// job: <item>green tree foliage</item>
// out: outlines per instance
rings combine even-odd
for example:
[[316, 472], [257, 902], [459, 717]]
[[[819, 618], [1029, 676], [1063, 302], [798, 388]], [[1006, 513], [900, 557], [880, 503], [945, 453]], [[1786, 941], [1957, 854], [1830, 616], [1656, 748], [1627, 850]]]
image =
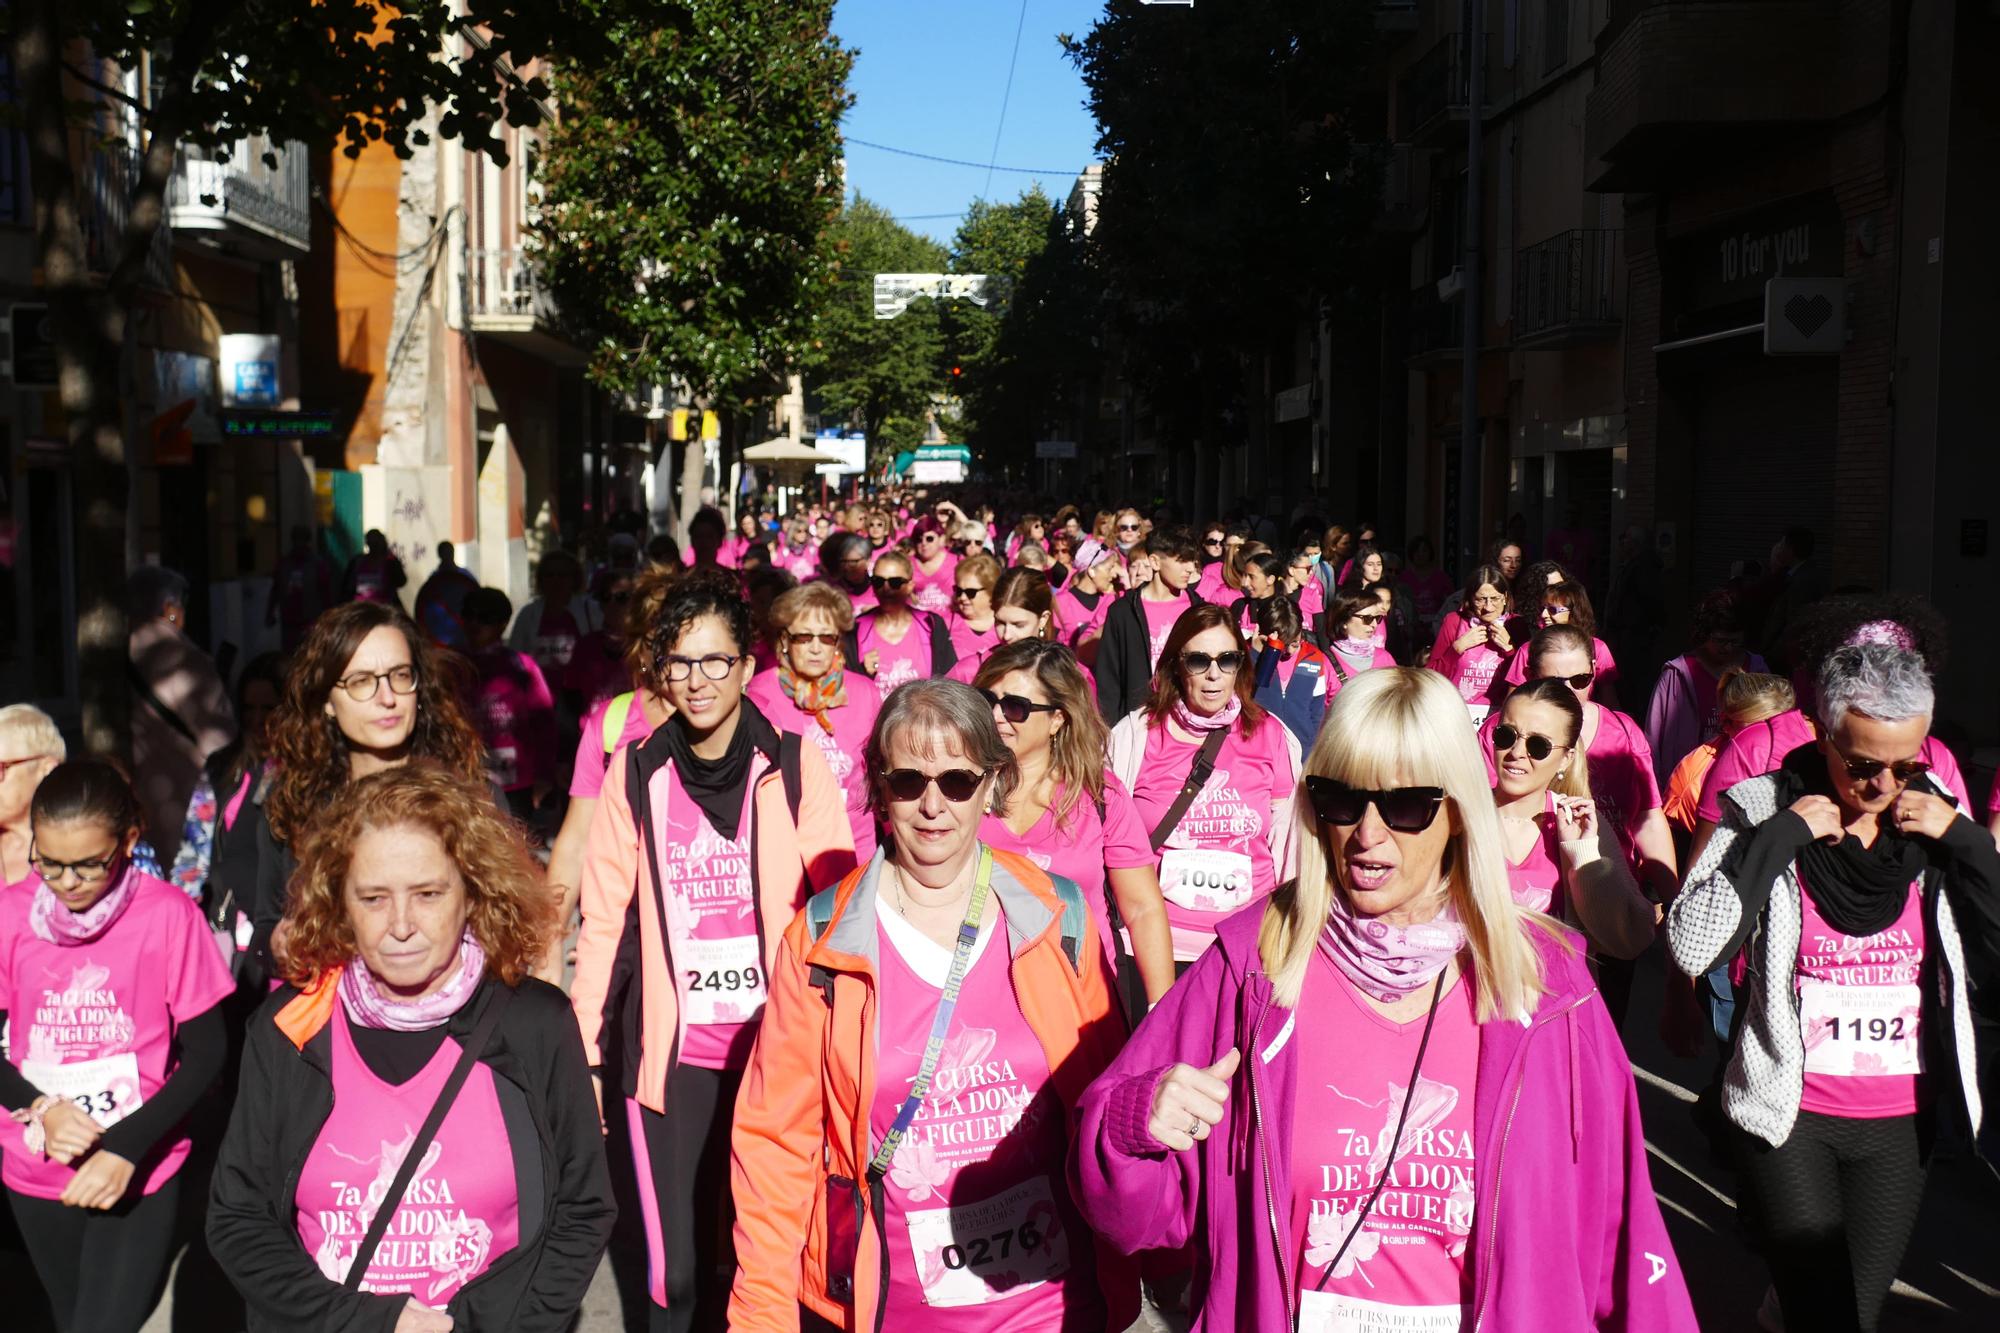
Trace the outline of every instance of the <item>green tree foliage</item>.
[[942, 246], [907, 229], [879, 206], [857, 195], [834, 223], [831, 235], [840, 270], [826, 288], [803, 364], [809, 393], [817, 402], [823, 422], [842, 421], [863, 429], [873, 451], [886, 455], [916, 446], [924, 435], [926, 411], [940, 386], [939, 366], [942, 350], [936, 303], [920, 299], [893, 320], [876, 320], [873, 311], [873, 276], [882, 272], [943, 272], [947, 258]]
[[1239, 0], [1168, 13], [1128, 0], [1108, 0], [1104, 16], [1084, 38], [1066, 44], [1085, 81], [1108, 168], [1094, 239], [1134, 382], [1168, 421], [1194, 431], [1242, 386], [1245, 361], [1288, 333], [1295, 313], [1320, 301], [1341, 305], [1365, 278], [1370, 227], [1379, 202], [1379, 175], [1367, 145], [1378, 138], [1383, 101], [1371, 73], [1378, 42], [1367, 0]]
[[841, 203], [838, 129], [851, 57], [830, 34], [831, 0], [576, 0], [577, 22], [596, 39], [557, 62], [552, 82], [561, 113], [542, 158], [538, 261], [566, 312], [585, 312], [594, 345], [592, 372], [601, 384], [623, 389], [676, 381], [730, 409], [768, 395], [798, 359], [808, 340], [815, 295], [835, 279], [836, 258], [828, 231]]

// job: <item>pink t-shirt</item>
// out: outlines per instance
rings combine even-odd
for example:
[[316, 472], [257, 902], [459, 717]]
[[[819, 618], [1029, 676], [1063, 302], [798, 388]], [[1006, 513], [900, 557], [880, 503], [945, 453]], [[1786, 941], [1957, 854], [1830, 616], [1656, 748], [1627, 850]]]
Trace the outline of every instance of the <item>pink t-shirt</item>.
[[774, 565], [790, 573], [801, 582], [811, 579], [817, 573], [817, 549], [810, 544], [797, 548], [786, 547], [782, 542], [773, 543]]
[[925, 572], [920, 560], [912, 560], [911, 602], [914, 607], [940, 615], [950, 615], [953, 611], [953, 589], [958, 557], [946, 552], [935, 571]]
[[[1475, 989], [1462, 977], [1442, 999], [1411, 1091], [1426, 1016], [1395, 1023], [1370, 1006], [1317, 949], [1306, 971], [1298, 1012], [1320, 1015], [1344, 1040], [1316, 1040], [1304, 1027], [1291, 1039], [1298, 1044], [1298, 1087], [1292, 1138], [1292, 1235], [1301, 1301], [1301, 1329], [1384, 1333], [1408, 1331], [1456, 1332], [1471, 1291], [1466, 1255], [1475, 1213], [1474, 1109], [1479, 1037], [1473, 1006]], [[1390, 1176], [1359, 1234], [1348, 1240], [1359, 1211], [1386, 1170]], [[1407, 1098], [1410, 1113], [1399, 1142], [1390, 1143]]]
[[989, 814], [982, 819], [981, 839], [993, 848], [1022, 854], [1046, 872], [1070, 879], [1079, 886], [1097, 924], [1109, 960], [1115, 956], [1106, 897], [1107, 870], [1153, 867], [1157, 859], [1130, 795], [1115, 775], [1105, 772], [1104, 813], [1100, 819], [1095, 801], [1080, 796], [1064, 824], [1059, 828], [1054, 813], [1064, 794], [1058, 783], [1050, 804], [1025, 834], [1016, 836], [1001, 817]]
[[1104, 593], [1099, 596], [1094, 606], [1087, 608], [1074, 590], [1067, 587], [1057, 591], [1054, 598], [1057, 623], [1064, 642], [1074, 646], [1078, 640], [1101, 633], [1105, 618], [1116, 599], [1116, 593]]
[[1205, 601], [1224, 601], [1232, 598], [1232, 591], [1227, 585], [1225, 575], [1225, 562], [1219, 561], [1203, 566], [1195, 585], [1195, 593]]
[[556, 777], [557, 759], [556, 723], [553, 699], [540, 669], [531, 657], [497, 644], [473, 657], [479, 678], [474, 718], [486, 748], [487, 772], [504, 791], [527, 790]]
[[871, 650], [879, 654], [874, 681], [879, 694], [886, 695], [902, 684], [930, 677], [933, 671], [930, 628], [922, 621], [913, 619], [900, 642], [891, 643], [879, 633], [876, 617], [870, 614], [856, 618], [856, 646], [864, 658]]
[[[137, 870], [126, 871], [136, 879], [125, 911], [93, 942], [61, 945], [42, 940], [28, 926], [29, 911], [39, 883], [32, 877], [20, 888], [0, 895], [0, 1003], [10, 1018], [9, 1057], [28, 1081], [45, 1093], [61, 1093], [82, 1102], [100, 1126], [113, 1126], [155, 1094], [169, 1077], [172, 1034], [176, 1026], [207, 1012], [235, 988], [200, 909], [178, 888]], [[21, 1124], [0, 1119], [0, 1177], [8, 1188], [37, 1199], [59, 1199], [74, 1174], [71, 1168], [27, 1152]], [[186, 1135], [163, 1136], [138, 1170], [142, 1194], [153, 1194], [173, 1176], [189, 1153]]]
[[812, 714], [800, 708], [784, 690], [775, 671], [755, 675], [745, 693], [776, 729], [800, 733], [819, 749], [833, 775], [842, 788], [859, 864], [866, 864], [876, 848], [875, 820], [867, 807], [866, 745], [881, 706], [881, 694], [875, 682], [853, 672], [845, 673], [844, 687], [848, 702], [825, 713], [834, 726], [830, 734]]
[[[595, 799], [601, 791], [607, 768], [606, 752], [603, 746], [603, 725], [613, 697], [596, 703], [585, 716], [574, 761], [570, 793], [573, 798]], [[654, 729], [641, 700], [635, 696], [627, 711], [624, 724], [613, 749], [648, 738]]]
[[680, 1060], [710, 1070], [745, 1068], [768, 989], [758, 931], [758, 907], [751, 885], [750, 846], [753, 793], [766, 764], [761, 755], [753, 759], [735, 839], [723, 839], [668, 766], [664, 793], [656, 795], [653, 812], [667, 912], [668, 943], [683, 1028]]
[[1168, 638], [1176, 621], [1193, 604], [1185, 592], [1168, 601], [1154, 601], [1140, 595], [1139, 604], [1144, 614], [1148, 629], [1148, 653], [1149, 669], [1156, 669]]
[[[1610, 649], [1602, 639], [1593, 638], [1593, 669], [1599, 683], [1614, 681], [1618, 678], [1618, 669]], [[1527, 681], [1529, 642], [1521, 642], [1509, 656], [1503, 679], [1508, 686], [1519, 685]], [[1711, 684], [1711, 698], [1714, 691]]]
[[[966, 1333], [1050, 1332], [1103, 1326], [1090, 1235], [1070, 1199], [1066, 1183], [1067, 1124], [1040, 1041], [1021, 1013], [1013, 988], [1004, 920], [996, 915], [975, 947], [930, 1089], [886, 1175], [884, 1230], [889, 1238], [886, 1326]], [[876, 1085], [869, 1116], [874, 1139], [885, 1137], [909, 1092], [934, 1022], [952, 954], [887, 913], [877, 913], [881, 978]]]
[[1920, 879], [1912, 884], [1898, 920], [1881, 932], [1863, 938], [1848, 937], [1824, 920], [1807, 884], [1802, 895], [1803, 922], [1795, 976], [1806, 1061], [1801, 1109], [1817, 1113], [1852, 1118], [1880, 1118], [1911, 1114], [1917, 1110], [1917, 1076], [1924, 1070], [1920, 1034], [1920, 970], [1925, 951]]
[[[415, 1301], [442, 1310], [463, 1287], [520, 1244], [519, 1197], [511, 1149], [490, 1065], [475, 1064], [411, 1180], [368, 1267], [360, 1289], [375, 1294], [408, 1293]], [[344, 1282], [360, 1243], [414, 1139], [459, 1058], [462, 1047], [448, 1036], [422, 1071], [401, 1085], [386, 1083], [356, 1052], [344, 1007], [336, 1003], [331, 1021], [333, 1106], [301, 1170], [293, 1200], [296, 1229], [302, 1246], [328, 1281]]]
[[1553, 799], [1545, 793], [1544, 811], [1535, 818], [1539, 834], [1518, 863], [1508, 858], [1508, 871], [1512, 895], [1517, 905], [1536, 911], [1560, 916], [1564, 909], [1558, 847], [1558, 824], [1552, 811]]
[[[1160, 864], [1160, 879], [1177, 961], [1193, 961], [1213, 942], [1216, 924], [1242, 907], [1269, 894], [1275, 886], [1275, 865], [1268, 840], [1274, 803], [1292, 800], [1296, 782], [1282, 725], [1268, 716], [1248, 739], [1234, 726], [1218, 752], [1211, 776], [1164, 844]], [[1172, 805], [1191, 770], [1199, 744], [1177, 740], [1163, 724], [1149, 727], [1142, 766], [1132, 795], [1141, 827], [1149, 831]]]
[[563, 687], [581, 695], [586, 707], [633, 688], [632, 674], [623, 657], [624, 645], [612, 637], [608, 631], [600, 630], [584, 636], [578, 643], [563, 677]]
[[1451, 679], [1476, 721], [1483, 721], [1490, 708], [1490, 693], [1493, 682], [1502, 665], [1502, 657], [1491, 644], [1481, 643], [1457, 655]]
[[950, 621], [950, 637], [957, 659], [961, 660], [978, 655], [997, 644], [997, 621], [993, 622], [984, 631], [974, 630], [962, 619], [955, 616]]
[[[1704, 780], [1696, 818], [1718, 824], [1721, 819], [1719, 796], [1740, 781], [1777, 771], [1790, 751], [1817, 738], [1812, 724], [1800, 710], [1794, 709], [1746, 727], [1723, 743]], [[1931, 777], [1941, 790], [1951, 793], [1967, 809], [1972, 808], [1963, 775], [1949, 748], [1932, 736], [1927, 736], [1918, 754], [1931, 765]]]
[[[1324, 655], [1328, 661], [1327, 681], [1327, 691], [1329, 702], [1347, 682], [1333, 666], [1337, 660], [1340, 669], [1348, 673], [1347, 680], [1358, 674], [1356, 663], [1339, 652], [1338, 647], [1326, 651]], [[1358, 670], [1368, 670], [1394, 667], [1398, 665], [1392, 654], [1385, 648], [1376, 645], [1367, 664]]]
[[576, 647], [583, 634], [575, 618], [567, 607], [543, 603], [536, 632], [531, 643], [530, 652], [546, 675], [553, 675], [559, 678], [572, 659]]
[[1324, 590], [1317, 578], [1308, 576], [1298, 589], [1297, 604], [1304, 624], [1309, 631], [1313, 628], [1315, 621], [1325, 610]]

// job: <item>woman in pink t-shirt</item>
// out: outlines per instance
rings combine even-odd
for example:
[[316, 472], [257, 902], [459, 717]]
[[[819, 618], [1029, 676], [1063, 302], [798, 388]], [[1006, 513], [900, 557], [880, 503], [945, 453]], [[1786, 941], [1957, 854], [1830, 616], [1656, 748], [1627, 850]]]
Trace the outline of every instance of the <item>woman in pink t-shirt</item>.
[[[1157, 877], [1156, 858], [1127, 789], [1103, 767], [1108, 733], [1094, 703], [1094, 690], [1069, 649], [1037, 637], [1002, 646], [986, 659], [972, 682], [992, 704], [1001, 736], [1014, 756], [1021, 775], [1004, 816], [988, 812], [981, 833], [990, 846], [1023, 854], [1045, 870], [1071, 879], [1082, 889], [1120, 979], [1122, 997], [1135, 1017], [1160, 998], [1174, 980], [1171, 939]], [[1124, 929], [1114, 931], [1114, 915]]]
[[1443, 623], [1427, 665], [1446, 677], [1460, 693], [1475, 726], [1484, 720], [1491, 707], [1491, 690], [1507, 656], [1515, 649], [1516, 640], [1509, 622], [1509, 583], [1497, 566], [1481, 564], [1468, 579], [1460, 608]]
[[43, 779], [31, 802], [35, 876], [27, 887], [0, 894], [0, 1015], [11, 1022], [7, 1059], [0, 1062], [0, 1104], [14, 1119], [0, 1121], [0, 1170], [8, 1202], [61, 1328], [136, 1329], [144, 1322], [172, 1254], [180, 1169], [191, 1148], [182, 1123], [223, 1067], [228, 1039], [220, 1004], [235, 988], [197, 907], [178, 889], [133, 867], [130, 854], [141, 835], [141, 807], [124, 775], [105, 762], [87, 759], [59, 764]]
[[[1594, 676], [1591, 697], [1605, 707], [1617, 707], [1616, 683], [1618, 672], [1617, 664], [1607, 644], [1595, 635], [1595, 620], [1587, 591], [1579, 583], [1563, 582], [1543, 586], [1539, 592], [1539, 607], [1524, 609], [1524, 617], [1537, 631], [1555, 625], [1569, 625], [1590, 636]], [[1519, 685], [1528, 679], [1528, 644], [1519, 645], [1509, 660], [1502, 679], [1506, 687]], [[1537, 596], [1534, 585], [1528, 584], [1524, 597]]]
[[977, 551], [962, 558], [955, 571], [951, 596], [954, 613], [951, 622], [951, 636], [954, 650], [958, 660], [974, 657], [997, 642], [993, 593], [1003, 571], [999, 562], [984, 551]]
[[42, 778], [66, 757], [66, 744], [54, 720], [33, 704], [14, 704], [0, 707], [0, 889], [27, 884], [33, 873], [28, 860], [32, 840], [31, 799]]
[[1088, 538], [1080, 543], [1075, 552], [1073, 574], [1056, 594], [1056, 615], [1062, 640], [1076, 650], [1080, 662], [1087, 666], [1094, 664], [1106, 618], [1117, 599], [1117, 589], [1123, 568], [1110, 549]]
[[959, 557], [949, 549], [944, 528], [937, 518], [927, 516], [918, 520], [913, 529], [914, 554], [912, 558], [911, 604], [916, 608], [936, 615], [947, 616], [953, 613], [953, 581]]
[[[1057, 638], [1054, 611], [1054, 596], [1043, 573], [1034, 569], [1014, 567], [1001, 574], [990, 595], [994, 618], [992, 643], [971, 655], [960, 658], [947, 674], [947, 678], [970, 684], [985, 661], [1001, 647], [1031, 639], [1054, 642]], [[1095, 680], [1088, 668], [1080, 668], [1091, 689], [1095, 691]]]
[[846, 598], [824, 583], [808, 583], [780, 595], [772, 605], [769, 618], [779, 659], [774, 669], [755, 674], [746, 692], [748, 697], [779, 730], [798, 732], [817, 747], [844, 793], [857, 861], [873, 856], [876, 828], [867, 807], [864, 749], [882, 700], [873, 680], [848, 671], [839, 645], [854, 628], [854, 616]]
[[1667, 662], [1655, 686], [1647, 712], [1646, 729], [1663, 785], [1666, 777], [1694, 749], [1717, 736], [1723, 728], [1717, 706], [1718, 685], [1725, 674], [1736, 669], [1761, 674], [1768, 669], [1762, 658], [1744, 650], [1746, 625], [1736, 592], [1721, 588], [1705, 596], [1695, 609], [1690, 630], [1691, 650]]
[[[1191, 963], [1213, 942], [1217, 925], [1229, 915], [1270, 893], [1290, 872], [1295, 849], [1293, 811], [1301, 747], [1285, 726], [1254, 701], [1254, 674], [1244, 640], [1225, 607], [1204, 602], [1183, 613], [1170, 631], [1154, 674], [1148, 704], [1120, 721], [1111, 734], [1107, 760], [1113, 773], [1133, 794], [1137, 810], [1161, 859], [1159, 873], [1177, 964]], [[1192, 785], [1189, 801], [1178, 799]]]
[[872, 678], [883, 695], [912, 680], [930, 677], [948, 671], [957, 659], [945, 617], [912, 607], [912, 561], [903, 552], [891, 548], [877, 556], [870, 582], [879, 604], [858, 614], [844, 648], [850, 667]]
[[1776, 770], [1734, 786], [1720, 823], [1668, 912], [1667, 934], [1674, 961], [1686, 974], [1699, 977], [1743, 950], [1750, 968], [1737, 996], [1722, 1108], [1736, 1132], [1744, 1217], [1768, 1266], [1787, 1329], [1875, 1329], [1916, 1218], [1928, 1152], [1948, 1106], [1952, 1124], [1980, 1115], [1975, 1022], [1992, 1018], [1990, 996], [1973, 980], [2000, 946], [2000, 861], [1991, 838], [1929, 771], [1922, 755], [1936, 700], [1923, 657], [1891, 643], [1863, 642], [1835, 649], [1819, 664], [1814, 692], [1820, 738], [1785, 755]]
[[[581, 1040], [561, 991], [528, 976], [557, 926], [553, 904], [517, 827], [491, 807], [479, 786], [434, 768], [407, 765], [354, 782], [320, 818], [303, 847], [280, 956], [288, 981], [249, 1023], [238, 1099], [218, 1157], [208, 1218], [209, 1251], [243, 1296], [252, 1333], [346, 1324], [415, 1333], [565, 1327], [578, 1311], [608, 1240], [615, 1211]], [[378, 1216], [386, 1229], [366, 1254], [366, 1238]], [[437, 1109], [443, 1114], [427, 1142], [415, 1142]]]
[[1426, 629], [1434, 632], [1451, 599], [1454, 588], [1450, 576], [1437, 566], [1435, 547], [1428, 537], [1421, 534], [1411, 539], [1406, 554], [1406, 564], [1400, 575], [1400, 581], [1409, 592], [1418, 620]]

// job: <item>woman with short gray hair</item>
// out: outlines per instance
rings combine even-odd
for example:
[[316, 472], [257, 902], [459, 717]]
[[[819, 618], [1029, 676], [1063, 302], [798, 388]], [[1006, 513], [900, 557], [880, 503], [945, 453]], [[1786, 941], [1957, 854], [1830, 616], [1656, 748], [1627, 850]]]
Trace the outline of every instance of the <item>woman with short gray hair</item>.
[[0, 707], [0, 889], [25, 884], [32, 876], [28, 853], [33, 842], [30, 815], [32, 798], [43, 777], [66, 758], [66, 743], [52, 717], [32, 704], [21, 703]]
[[937, 1333], [1006, 1327], [1076, 1330], [1129, 1327], [1137, 1315], [1137, 1275], [1129, 1260], [1098, 1243], [1072, 1200], [1064, 1165], [1076, 1100], [1125, 1039], [1104, 953], [1077, 884], [981, 841], [982, 814], [1006, 809], [1018, 772], [986, 697], [957, 681], [910, 681], [885, 700], [866, 752], [872, 804], [888, 834], [871, 863], [813, 898], [785, 932], [772, 967], [763, 1025], [737, 1101], [731, 1141], [738, 1267], [728, 1324], [734, 1330], [924, 1327]]
[[1931, 777], [1920, 754], [1931, 725], [1935, 696], [1922, 658], [1892, 644], [1864, 643], [1839, 648], [1824, 659], [1816, 684], [1818, 738], [1788, 753], [1778, 771], [1731, 786], [1721, 822], [1667, 916], [1670, 947], [1683, 972], [1696, 977], [1747, 948], [1750, 978], [1738, 995], [1744, 1010], [1724, 1077], [1722, 1108], [1735, 1129], [1748, 1220], [1771, 1271], [1786, 1328], [1874, 1331], [1917, 1213], [1927, 1154], [1943, 1112], [1977, 1132], [1981, 1117], [1971, 1003], [2000, 960], [2000, 858], [1991, 839]]

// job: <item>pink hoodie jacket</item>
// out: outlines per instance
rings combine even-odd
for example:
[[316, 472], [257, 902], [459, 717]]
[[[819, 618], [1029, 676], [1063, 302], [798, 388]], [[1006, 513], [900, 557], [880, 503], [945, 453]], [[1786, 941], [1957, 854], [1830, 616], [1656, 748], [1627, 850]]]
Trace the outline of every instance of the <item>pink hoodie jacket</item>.
[[[1195, 1333], [1259, 1332], [1296, 1326], [1290, 1161], [1299, 1042], [1338, 1037], [1276, 1005], [1255, 944], [1266, 905], [1259, 902], [1225, 921], [1212, 947], [1143, 1021], [1115, 1063], [1088, 1089], [1078, 1107], [1071, 1187], [1087, 1219], [1105, 1241], [1126, 1252], [1196, 1243], [1206, 1249], [1190, 1297]], [[1698, 1324], [1650, 1182], [1636, 1091], [1624, 1050], [1577, 947], [1569, 951], [1537, 931], [1547, 987], [1532, 1018], [1481, 1023], [1475, 1111], [1476, 1222], [1469, 1254], [1474, 1292], [1462, 1326], [1469, 1333], [1581, 1333], [1585, 1330], [1695, 1332]], [[1232, 1047], [1242, 1051], [1229, 1109], [1214, 1135], [1184, 1153], [1167, 1150], [1146, 1129], [1154, 1088], [1173, 1063], [1207, 1066]]]

